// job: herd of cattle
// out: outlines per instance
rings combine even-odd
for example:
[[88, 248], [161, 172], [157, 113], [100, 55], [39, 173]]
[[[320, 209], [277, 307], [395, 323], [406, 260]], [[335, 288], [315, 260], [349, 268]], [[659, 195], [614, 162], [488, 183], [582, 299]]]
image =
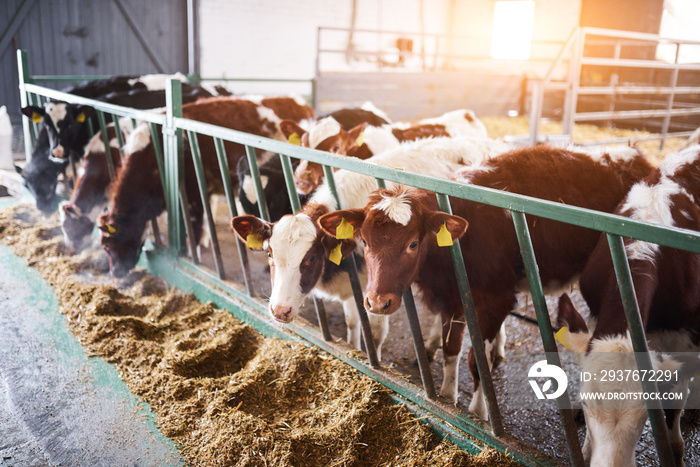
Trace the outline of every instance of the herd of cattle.
[[[505, 319], [516, 303], [516, 295], [526, 276], [510, 211], [457, 198], [451, 199], [453, 214], [439, 211], [435, 194], [391, 183], [378, 190], [374, 178], [340, 169], [333, 175], [341, 206], [337, 205], [320, 165], [303, 160], [294, 162], [296, 187], [304, 207], [292, 214], [279, 157], [258, 152], [259, 169], [271, 221], [262, 220], [244, 146], [225, 142], [230, 178], [238, 187], [238, 200], [246, 213], [230, 220], [233, 231], [249, 248], [267, 252], [272, 282], [269, 310], [275, 321], [290, 323], [309, 294], [341, 303], [346, 317], [348, 342], [360, 349], [359, 316], [348, 279], [342, 276], [341, 259], [356, 254], [361, 282], [366, 285], [364, 301], [379, 354], [389, 332], [388, 317], [400, 307], [402, 294], [415, 284], [423, 303], [441, 321], [430, 341], [442, 344], [444, 362], [441, 395], [456, 404], [458, 373], [465, 327], [460, 297], [447, 246], [459, 239], [490, 366], [505, 354]], [[468, 109], [413, 123], [396, 122], [370, 104], [344, 109], [314, 121], [314, 112], [302, 99], [287, 97], [262, 98], [232, 96], [222, 88], [206, 89], [186, 84], [183, 117], [394, 168], [619, 215], [663, 225], [700, 231], [700, 146], [695, 135], [682, 150], [667, 157], [660, 167], [653, 167], [637, 148], [596, 152], [540, 146], [516, 149], [488, 137], [483, 123]], [[40, 125], [30, 164], [21, 173], [40, 210], [48, 215], [55, 210], [58, 175], [66, 176], [70, 156], [80, 161], [71, 199], [60, 207], [66, 244], [77, 251], [89, 244], [96, 225], [114, 277], [124, 276], [136, 265], [144, 242], [147, 222], [165, 211], [165, 199], [149, 125], [125, 119], [108, 125], [109, 152], [100, 134], [89, 137], [88, 122], [97, 127], [93, 108], [53, 101], [41, 107], [24, 107], [23, 113]], [[595, 354], [605, 352], [607, 365], [617, 369], [633, 350], [605, 235], [591, 229], [531, 216], [527, 219], [543, 285], [555, 290], [578, 279], [581, 292], [591, 311], [588, 325], [565, 294], [560, 299], [558, 325], [567, 327], [569, 347], [579, 353], [582, 371], [593, 371], [602, 364]], [[700, 255], [634, 240], [624, 240], [642, 317], [655, 352], [696, 351], [700, 340]], [[647, 417], [643, 401], [632, 409], [614, 409], [588, 400], [583, 406], [588, 429], [583, 453], [596, 465], [634, 465], [634, 448]], [[137, 108], [156, 108], [164, 106], [164, 76], [112, 78], [70, 88], [74, 94]], [[201, 243], [204, 212], [188, 143], [184, 144], [184, 182], [196, 244]], [[198, 137], [208, 190], [214, 193], [223, 187], [213, 139]], [[698, 360], [681, 361], [652, 352], [654, 368], [673, 368], [688, 376], [697, 370]], [[468, 359], [476, 390], [469, 409], [484, 419], [488, 414], [472, 351]], [[683, 449], [678, 409], [666, 411], [675, 456], [682, 462]], [[122, 160], [114, 126], [118, 124], [125, 139]], [[106, 158], [110, 157], [118, 175], [111, 181]], [[584, 384], [581, 390], [594, 390], [595, 381]], [[630, 390], [622, 381], [616, 391]]]

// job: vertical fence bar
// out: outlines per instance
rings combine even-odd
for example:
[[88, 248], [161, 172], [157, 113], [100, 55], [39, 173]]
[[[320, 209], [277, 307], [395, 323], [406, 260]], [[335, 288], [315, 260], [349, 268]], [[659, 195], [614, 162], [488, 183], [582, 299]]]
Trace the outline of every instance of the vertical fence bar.
[[[666, 109], [668, 111], [673, 109], [675, 98], [675, 90], [678, 82], [679, 68], [679, 63], [678, 63], [680, 48], [680, 43], [675, 43], [676, 47], [674, 63], [675, 66], [672, 71], [670, 86], [672, 90], [667, 98]], [[663, 120], [661, 131], [662, 135], [666, 135], [669, 129], [671, 117], [670, 115], [666, 115]], [[659, 149], [662, 150], [665, 142], [665, 137], [660, 140]]]
[[[497, 401], [485, 350], [484, 343], [475, 309], [462, 253], [459, 241], [455, 241], [451, 248], [452, 260], [463, 306], [464, 314], [471, 339], [481, 384], [487, 404], [489, 413], [489, 420], [494, 435], [498, 437], [505, 434], [502, 417]], [[444, 212], [452, 214], [451, 206], [447, 196], [436, 192], [439, 208]]]
[[120, 116], [113, 114], [112, 116], [112, 120], [114, 124], [115, 128], [115, 133], [118, 145], [120, 156], [123, 155], [122, 150], [124, 143], [124, 136], [120, 124]]
[[[293, 212], [295, 213], [301, 210], [301, 205], [298, 194], [295, 188], [293, 169], [290, 157], [279, 153], [280, 160], [282, 167], [286, 186]], [[313, 301], [316, 314], [324, 341], [330, 342], [332, 337], [324, 304], [320, 299], [313, 297]]]
[[583, 53], [583, 47], [586, 35], [585, 30], [580, 28], [577, 32], [572, 49], [572, 55], [569, 70], [569, 87], [566, 93], [566, 98], [562, 123], [562, 134], [572, 136], [578, 97], [581, 71], [581, 60]]
[[246, 144], [245, 149], [251, 175], [253, 181], [257, 199], [259, 212], [262, 219], [269, 222], [270, 217], [263, 186], [261, 182], [259, 168], [257, 161], [255, 148], [247, 145]]
[[[374, 368], [380, 367], [376, 352], [376, 347], [374, 342], [368, 317], [364, 305], [364, 299], [361, 285], [359, 279], [357, 266], [354, 254], [343, 260], [343, 265], [349, 277], [360, 319], [365, 346], [370, 364]], [[334, 197], [338, 206], [338, 210], [342, 208], [334, 177], [333, 170], [330, 166], [323, 165], [324, 174], [330, 191]]]
[[[28, 93], [25, 88], [25, 84], [31, 84], [33, 82], [29, 74], [27, 52], [24, 50], [17, 50], [17, 56], [20, 97], [20, 101], [21, 107], [25, 107], [29, 105]], [[23, 128], [23, 135], [25, 151], [26, 162], [30, 163], [33, 150], [33, 143], [35, 136], [33, 133], [32, 123], [29, 118], [30, 117], [22, 116]]]
[[113, 161], [111, 155], [109, 139], [106, 129], [106, 122], [104, 114], [102, 111], [97, 110], [96, 112], [101, 134], [101, 138], [105, 148], [105, 156], [110, 180], [114, 180], [116, 177], [116, 172]]
[[[526, 274], [537, 316], [539, 328], [548, 363], [562, 368], [544, 295], [538, 267], [531, 238], [524, 212], [511, 211], [512, 217], [520, 248], [521, 254], [525, 267]], [[565, 433], [571, 464], [578, 467], [585, 465], [578, 437], [578, 432], [572, 408], [568, 390], [556, 400]]]
[[[224, 189], [231, 218], [236, 217], [238, 214], [235, 202], [235, 197], [231, 181], [230, 170], [224, 143], [221, 138], [214, 138], [215, 146]], [[234, 240], [236, 244], [242, 269], [245, 287], [250, 297], [255, 295], [250, 272], [247, 250], [243, 242], [234, 234]]]
[[[168, 216], [168, 245], [171, 252], [177, 254], [181, 252], [185, 241], [182, 227], [183, 217], [178, 206], [183, 190], [181, 189], [184, 179], [183, 175], [182, 130], [175, 128], [174, 118], [182, 116], [182, 102], [181, 81], [169, 79], [166, 86], [166, 118], [163, 126], [164, 152], [164, 179], [166, 183], [163, 185]], [[181, 209], [187, 209], [186, 199]], [[195, 253], [193, 259], [197, 258]]]
[[[437, 395], [435, 391], [435, 387], [431, 372], [422, 332], [412, 291], [410, 287], [402, 296], [412, 338], [422, 384], [427, 396], [431, 399], [436, 399]], [[385, 180], [379, 178], [375, 178], [378, 188], [386, 188], [386, 184]]]
[[[649, 355], [644, 327], [640, 313], [630, 269], [622, 237], [607, 233], [607, 238], [625, 314], [629, 328], [637, 365], [640, 371], [649, 371], [653, 369]], [[648, 398], [646, 404], [659, 458], [660, 465], [664, 467], [676, 465], [671, 447], [668, 430], [660, 400]], [[641, 382], [644, 391], [648, 393], [658, 393], [656, 381], [649, 381], [643, 378]]]
[[[165, 177], [163, 157], [163, 152], [160, 138], [160, 134], [157, 130], [157, 125], [154, 123], [148, 123], [152, 142], [157, 163], [159, 176], [163, 190], [165, 191]], [[151, 221], [154, 237], [154, 243], [161, 248], [162, 244], [160, 236], [160, 232], [156, 218], [152, 218]], [[132, 124], [135, 130], [136, 124], [134, 119], [132, 119]]]
[[[205, 178], [205, 174], [197, 136], [197, 133], [188, 130], [187, 133], [191, 150], [191, 154], [194, 165], [195, 173], [206, 220], [209, 230], [213, 251], [215, 266], [220, 279], [224, 280], [226, 278], [214, 220], [211, 209], [207, 187]], [[193, 243], [193, 236], [189, 241]]]

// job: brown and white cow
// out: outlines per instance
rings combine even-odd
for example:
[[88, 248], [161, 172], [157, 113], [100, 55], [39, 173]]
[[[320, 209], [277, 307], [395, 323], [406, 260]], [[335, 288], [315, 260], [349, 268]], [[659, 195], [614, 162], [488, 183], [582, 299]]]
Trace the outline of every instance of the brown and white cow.
[[[329, 257], [340, 242], [319, 230], [316, 221], [320, 216], [338, 208], [327, 184], [323, 184], [300, 212], [284, 217], [275, 223], [269, 223], [253, 216], [240, 216], [232, 219], [232, 228], [243, 241], [252, 233], [258, 235], [270, 258], [273, 288], [269, 303], [269, 311], [275, 319], [284, 323], [290, 322], [297, 313], [305, 298], [311, 291], [319, 297], [342, 302], [348, 329], [347, 341], [360, 349], [360, 330], [358, 313], [349, 283], [338, 266], [330, 261]], [[372, 163], [443, 178], [447, 178], [466, 164], [478, 163], [496, 153], [496, 142], [485, 152], [483, 142], [476, 143], [470, 138], [436, 138], [409, 143], [368, 159]], [[372, 177], [340, 169], [334, 176], [341, 205], [349, 207], [365, 205], [368, 196], [376, 187], [376, 181]], [[383, 317], [370, 315], [373, 326], [373, 334], [379, 352], [386, 333]], [[351, 240], [342, 240], [342, 257], [347, 257], [355, 248], [355, 242]], [[360, 273], [362, 283], [366, 272], [362, 266]]]
[[[101, 242], [110, 259], [110, 271], [117, 277], [122, 276], [134, 267], [139, 257], [147, 221], [161, 213], [165, 208], [164, 196], [148, 125], [140, 125], [130, 136], [130, 152], [115, 184], [110, 210], [99, 218], [99, 227], [102, 231]], [[313, 111], [309, 106], [295, 98], [285, 97], [250, 99], [234, 97], [206, 98], [183, 106], [183, 117], [189, 119], [263, 136], [280, 139], [284, 138], [278, 126], [281, 119], [305, 119], [313, 117]], [[189, 144], [185, 141], [184, 174], [185, 186], [195, 234], [194, 243], [199, 244], [203, 219], [203, 207], [197, 185]], [[213, 139], [209, 137], [198, 137], [207, 186], [211, 192], [222, 185], [220, 171]], [[224, 142], [230, 171], [229, 175], [236, 182], [236, 170], [238, 159], [245, 156], [244, 147], [236, 143]]]
[[[626, 238], [624, 242], [640, 312], [652, 350], [666, 352], [697, 352], [700, 348], [700, 255], [655, 244]], [[613, 370], [636, 370], [636, 365], [625, 316], [606, 237], [602, 235], [580, 277], [581, 292], [596, 323], [590, 330], [567, 296], [561, 296], [558, 323], [567, 327], [565, 341], [568, 347], [578, 352], [582, 371]], [[657, 170], [645, 180], [634, 185], [615, 212], [620, 215], [661, 225], [700, 231], [700, 145], [696, 144], [666, 158]], [[588, 430], [583, 452], [593, 465], [635, 465], [634, 451], [647, 417], [644, 400], [615, 402], [590, 399], [582, 402]], [[639, 392], [641, 388], [639, 381], [583, 381], [580, 393], [622, 393]], [[680, 408], [665, 410], [677, 463], [681, 466], [684, 446], [680, 431]], [[675, 355], [671, 357], [652, 352], [652, 363], [655, 369], [682, 370], [684, 362]], [[697, 369], [697, 362], [685, 370]]]
[[[463, 109], [446, 113], [439, 117], [421, 120], [415, 124], [400, 122], [379, 126], [369, 126], [364, 123], [346, 131], [338, 121], [330, 117], [319, 120], [308, 132], [292, 122], [282, 122], [281, 129], [289, 139], [296, 138], [303, 146], [336, 154], [359, 158], [363, 160], [396, 147], [403, 142], [433, 137], [445, 137], [469, 136], [479, 140], [487, 138], [486, 128], [472, 111]], [[295, 172], [295, 181], [298, 191], [303, 194], [309, 194], [323, 182], [324, 175], [321, 164], [305, 161], [301, 161]]]
[[[503, 322], [516, 303], [516, 293], [525, 276], [515, 231], [508, 210], [459, 199], [452, 199], [453, 216], [438, 211], [434, 193], [401, 187], [388, 190], [377, 190], [363, 209], [348, 209], [324, 215], [318, 222], [326, 232], [333, 235], [343, 219], [354, 227], [354, 234], [362, 239], [368, 272], [365, 305], [369, 312], [391, 315], [399, 308], [402, 295], [412, 284], [416, 284], [428, 309], [442, 317], [443, 326], [444, 374], [440, 394], [457, 403], [457, 374], [465, 325], [460, 297], [451, 263], [449, 249], [438, 246], [436, 234], [445, 228], [454, 240], [460, 239], [474, 302], [486, 348], [492, 359], [503, 352]], [[610, 213], [632, 185], [653, 169], [642, 155], [623, 160], [614, 160], [606, 156], [596, 160], [590, 156], [544, 146], [539, 146], [510, 152], [485, 162], [482, 167], [464, 172], [464, 182]], [[543, 284], [549, 288], [560, 287], [573, 279], [583, 268], [597, 240], [598, 232], [530, 215], [528, 222]], [[477, 389], [469, 409], [485, 419], [487, 414], [473, 355], [470, 351], [469, 362]]]
[[[89, 142], [85, 151], [86, 155], [82, 158], [78, 171], [78, 177], [70, 201], [61, 205], [60, 213], [65, 244], [78, 252], [84, 247], [94, 228], [97, 218], [106, 208], [111, 184], [102, 134], [98, 132]], [[112, 122], [106, 127], [110, 146], [110, 155], [116, 174], [121, 168], [121, 158], [115, 131], [114, 124]], [[133, 130], [133, 125], [130, 118], [123, 118], [118, 120], [123, 137], [127, 138]], [[124, 149], [129, 152], [129, 147]]]

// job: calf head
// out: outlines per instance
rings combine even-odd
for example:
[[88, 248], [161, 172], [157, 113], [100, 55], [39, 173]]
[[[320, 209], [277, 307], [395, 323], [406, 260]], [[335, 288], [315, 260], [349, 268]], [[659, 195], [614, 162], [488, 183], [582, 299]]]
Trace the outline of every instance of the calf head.
[[[280, 123], [280, 129], [290, 143], [336, 154], [353, 156], [364, 143], [363, 138], [364, 131], [368, 124], [362, 123], [346, 132], [335, 119], [329, 117], [318, 121], [314, 127], [308, 132], [291, 120], [285, 120]], [[295, 172], [295, 183], [298, 191], [303, 194], [309, 194], [322, 183], [324, 175], [322, 166], [317, 163], [302, 160]]]
[[[269, 310], [274, 319], [283, 323], [291, 322], [307, 296], [320, 280], [325, 268], [329, 267], [328, 256], [338, 245], [338, 241], [320, 231], [314, 219], [318, 215], [302, 212], [285, 216], [275, 223], [270, 223], [251, 215], [233, 217], [230, 225], [238, 237], [254, 250], [266, 251], [271, 272], [272, 290], [269, 302]], [[353, 252], [356, 246], [354, 240], [341, 241], [340, 251], [344, 258]]]
[[61, 216], [62, 225], [62, 229], [64, 237], [64, 241], [66, 245], [76, 251], [82, 250], [87, 244], [95, 225], [95, 222], [81, 212], [79, 208], [73, 204], [62, 204], [59, 211]]
[[454, 240], [461, 238], [467, 229], [468, 222], [460, 217], [429, 209], [426, 202], [429, 193], [397, 187], [390, 190], [379, 189], [371, 195], [367, 206], [363, 209], [350, 209], [329, 213], [319, 218], [319, 224], [324, 231], [333, 236], [339, 235], [339, 230], [348, 230], [347, 224], [352, 225], [353, 234], [361, 239], [363, 245], [368, 274], [368, 281], [365, 296], [365, 307], [369, 312], [377, 314], [392, 314], [400, 307], [402, 296], [417, 278], [420, 270], [426, 265], [426, 261], [438, 245], [437, 235], [445, 231]]
[[88, 131], [88, 121], [95, 113], [93, 108], [85, 105], [69, 104], [61, 102], [48, 102], [44, 108], [33, 106], [28, 106], [21, 109], [22, 113], [37, 123], [41, 123], [46, 130], [49, 138], [49, 157], [59, 161], [67, 159], [70, 151], [74, 151], [81, 157], [83, 149], [89, 138]]
[[[564, 294], [559, 300], [558, 324], [563, 327], [557, 334], [557, 338], [565, 347], [578, 353], [578, 358], [582, 373], [586, 372], [597, 377], [581, 383], [580, 394], [636, 393], [642, 390], [640, 382], [625, 378], [609, 380], [601, 377], [603, 372], [633, 370], [637, 369], [634, 352], [629, 335], [610, 335], [593, 339], [585, 322], [573, 305], [568, 295]], [[635, 448], [643, 430], [647, 417], [647, 411], [643, 400], [597, 400], [592, 397], [581, 398], [587, 429], [583, 450], [584, 456], [590, 465], [635, 466]], [[672, 358], [650, 351], [653, 370], [678, 371], [679, 378], [683, 378], [695, 369]], [[681, 439], [673, 443], [677, 458], [682, 459], [683, 443]], [[687, 383], [681, 383], [673, 388], [677, 389]]]
[[101, 246], [108, 255], [111, 275], [118, 278], [125, 276], [137, 264], [144, 242], [145, 228], [138, 228], [138, 226], [130, 226], [124, 222], [114, 218], [110, 212], [106, 212], [98, 218], [98, 227], [101, 232]]
[[56, 163], [49, 160], [44, 155], [43, 161], [39, 158], [33, 158], [31, 162], [20, 172], [23, 178], [23, 184], [35, 199], [37, 208], [46, 216], [50, 216], [56, 209], [57, 202], [56, 189], [58, 182], [58, 174], [65, 172], [65, 165]]

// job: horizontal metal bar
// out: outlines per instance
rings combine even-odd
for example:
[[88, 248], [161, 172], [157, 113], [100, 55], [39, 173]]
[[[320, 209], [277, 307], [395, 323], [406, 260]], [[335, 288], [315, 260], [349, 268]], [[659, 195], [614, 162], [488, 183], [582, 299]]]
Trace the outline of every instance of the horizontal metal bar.
[[645, 118], [663, 117], [668, 116], [700, 115], [700, 106], [692, 109], [674, 109], [668, 110], [664, 109], [654, 110], [644, 110], [592, 112], [577, 113], [572, 116], [574, 121], [590, 121], [612, 119]]
[[211, 81], [234, 82], [287, 82], [310, 83], [313, 79], [313, 77], [309, 78], [264, 78], [242, 77], [234, 78], [226, 77], [224, 78], [200, 78], [200, 81]]
[[42, 95], [53, 99], [75, 104], [79, 104], [88, 105], [104, 112], [115, 114], [123, 117], [126, 116], [148, 122], [155, 123], [162, 125], [165, 123], [165, 116], [161, 111], [157, 111], [162, 113], [156, 113], [156, 111], [139, 110], [127, 107], [120, 106], [82, 97], [67, 93], [32, 84], [25, 84], [25, 89], [30, 92]]
[[438, 192], [478, 202], [485, 202], [501, 208], [519, 211], [529, 214], [570, 223], [576, 225], [658, 244], [700, 253], [700, 233], [690, 230], [664, 227], [616, 215], [510, 193], [504, 191], [421, 175], [398, 169], [374, 164], [358, 159], [335, 155], [327, 152], [304, 148], [280, 141], [176, 117], [175, 124], [181, 128], [279, 153], [321, 164], [349, 170], [373, 177], [413, 186], [425, 190]]
[[665, 42], [683, 44], [695, 44], [700, 45], [700, 41], [677, 39], [663, 37], [653, 34], [617, 30], [591, 27], [582, 27], [583, 34], [590, 35], [625, 38], [646, 41]]
[[669, 63], [653, 60], [643, 60], [621, 59], [605, 58], [581, 57], [581, 65], [609, 66], [614, 67], [650, 68], [657, 69], [668, 69], [691, 70], [700, 70], [700, 65], [694, 64], [679, 64]]
[[659, 95], [670, 94], [687, 94], [700, 93], [700, 87], [665, 87], [643, 86], [585, 86], [578, 88], [579, 95], [601, 95], [624, 94], [655, 94]]
[[667, 139], [677, 137], [686, 137], [691, 135], [694, 131], [686, 131], [684, 132], [670, 133], [651, 135], [653, 136], [636, 137], [618, 138], [606, 140], [592, 141], [581, 143], [575, 143], [576, 145], [583, 146], [601, 146], [611, 144], [645, 141]]
[[74, 75], [60, 75], [56, 76], [48, 75], [36, 75], [31, 77], [34, 82], [59, 82], [92, 81], [113, 78], [113, 75], [94, 75], [90, 76]]

